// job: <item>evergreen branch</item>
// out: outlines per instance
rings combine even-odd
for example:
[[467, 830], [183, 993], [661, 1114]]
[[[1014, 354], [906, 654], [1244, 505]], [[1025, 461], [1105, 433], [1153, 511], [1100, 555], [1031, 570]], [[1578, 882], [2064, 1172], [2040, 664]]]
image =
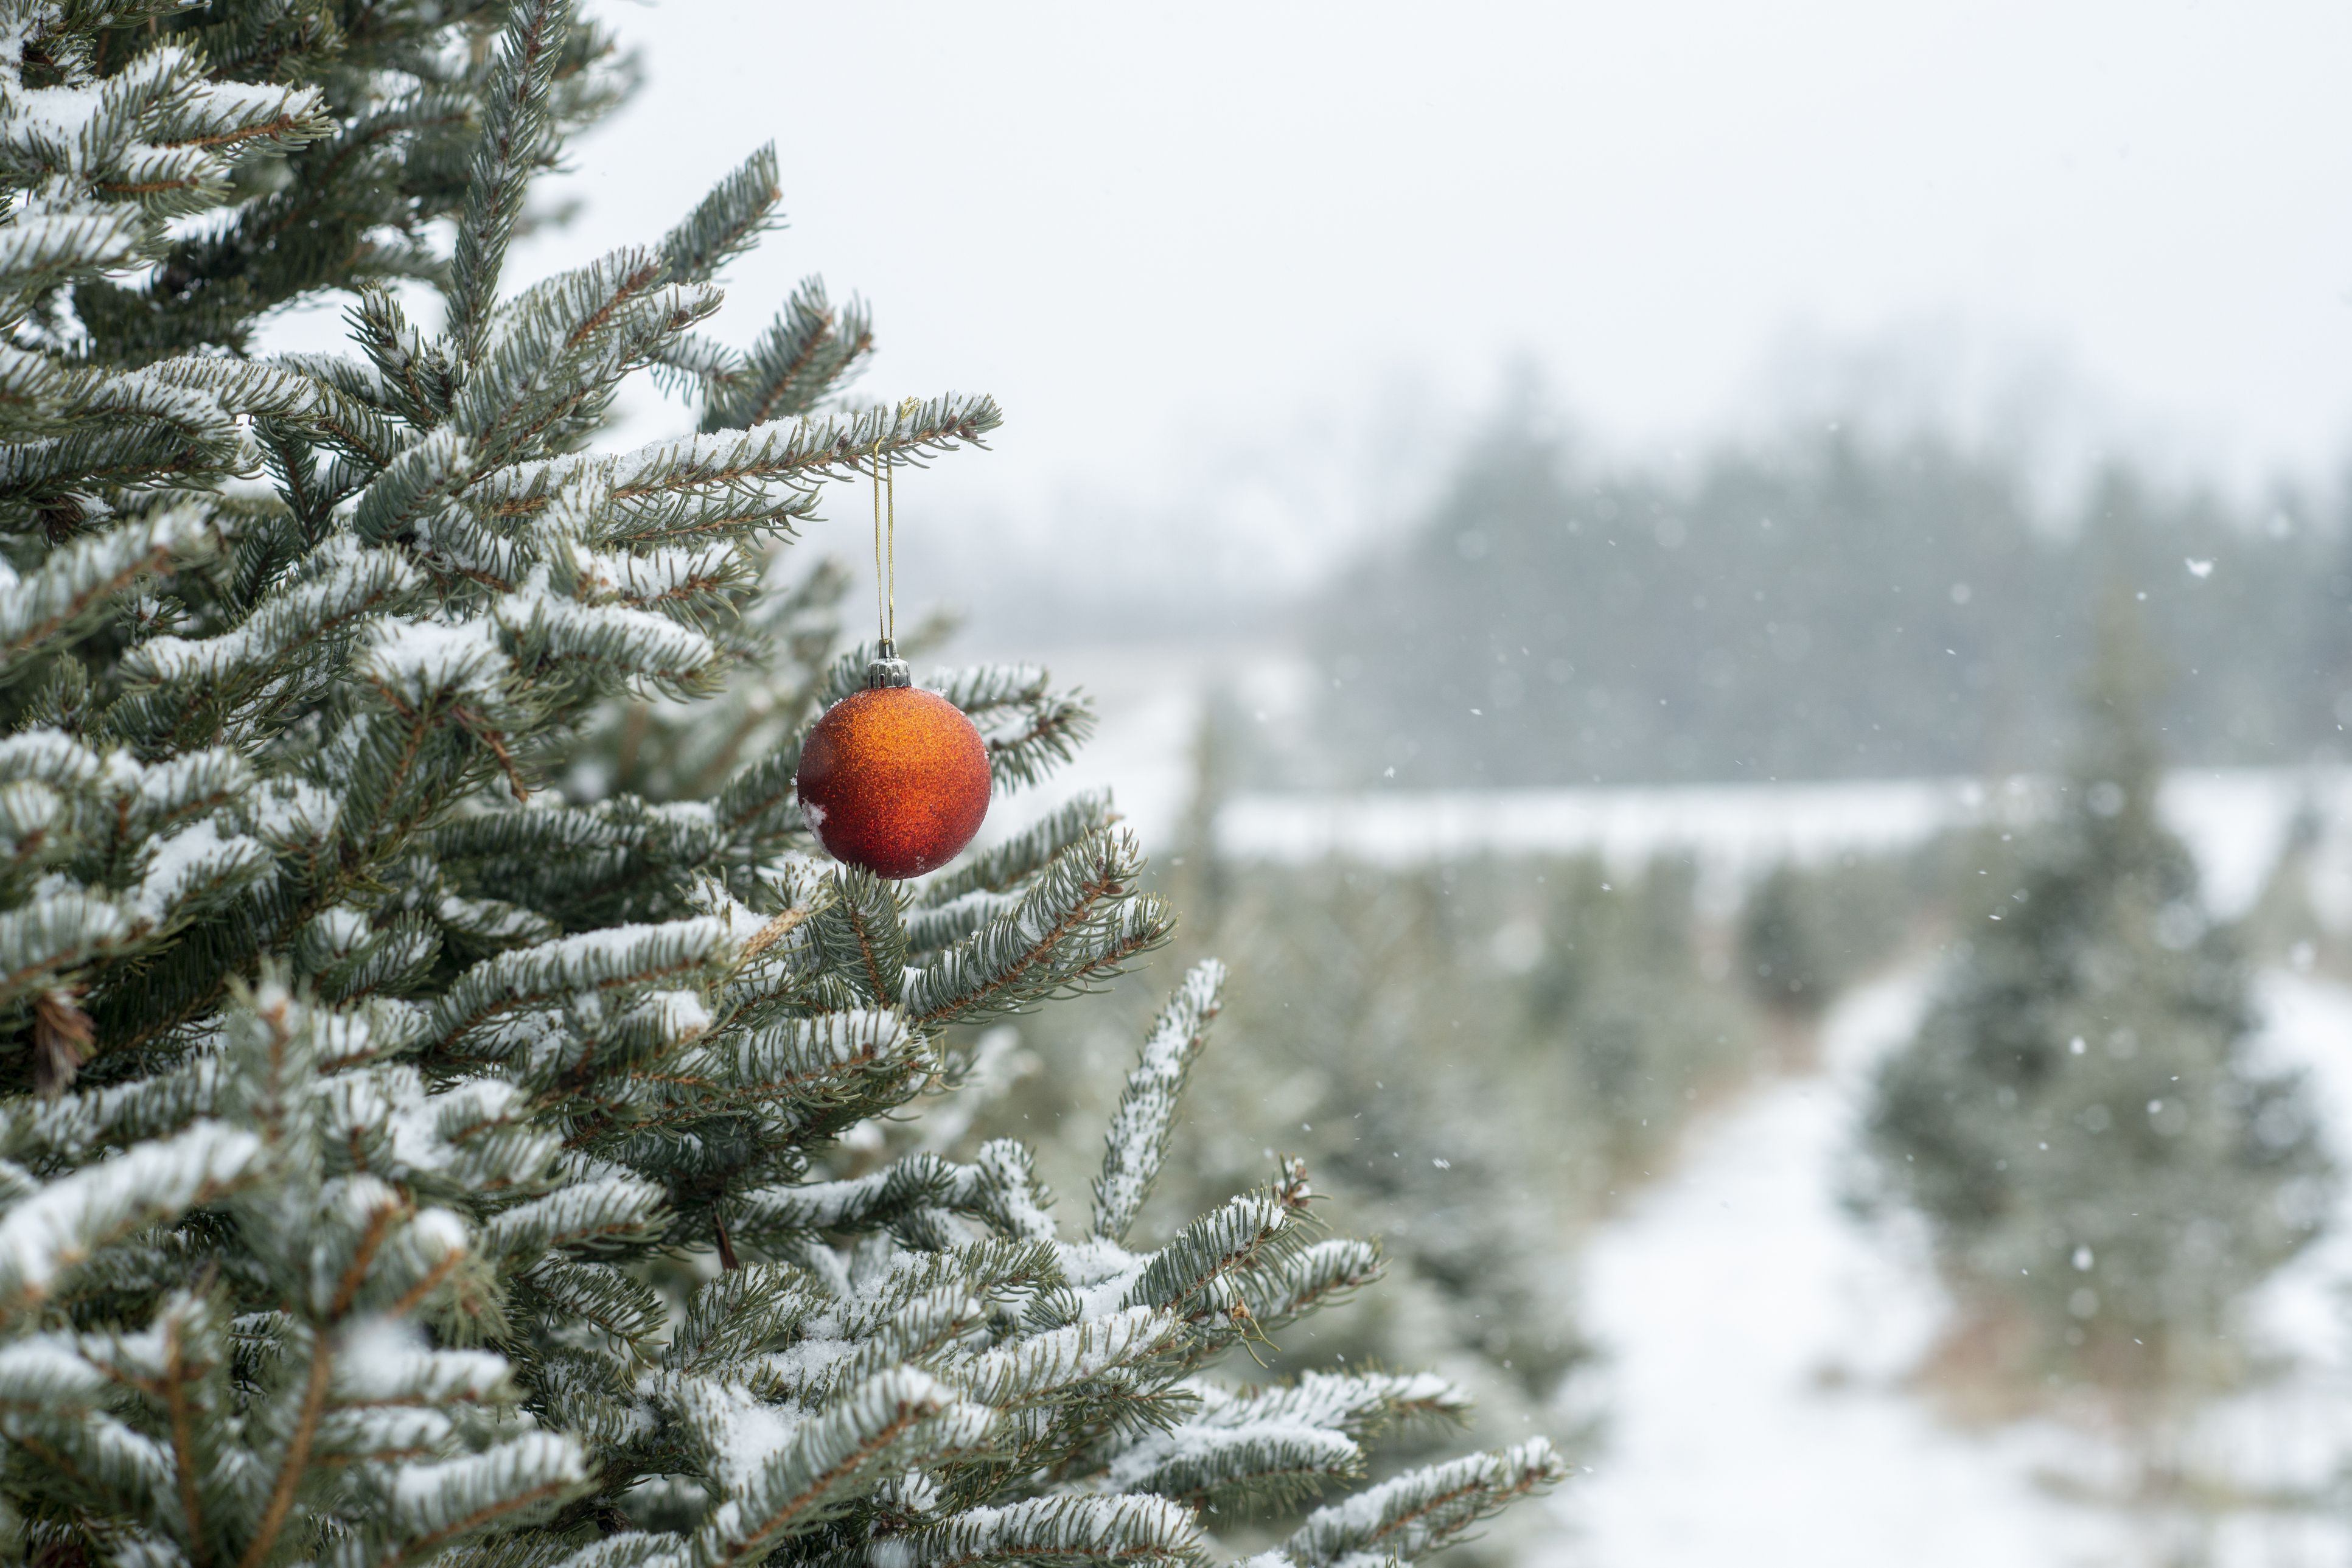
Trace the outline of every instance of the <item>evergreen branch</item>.
[[457, 431], [444, 429], [432, 433], [397, 455], [362, 491], [353, 522], [359, 538], [372, 545], [412, 535], [430, 524], [471, 476], [472, 455]]
[[465, 204], [450, 266], [449, 331], [461, 359], [469, 363], [478, 358], [507, 247], [519, 220], [530, 178], [547, 153], [549, 94], [572, 18], [570, 0], [520, 0], [512, 10], [484, 99], [480, 143], [469, 166]]
[[667, 1194], [652, 1184], [632, 1177], [616, 1176], [564, 1187], [500, 1213], [482, 1229], [484, 1246], [499, 1255], [530, 1260], [555, 1249], [603, 1246], [644, 1236], [653, 1230]]
[[1268, 1187], [1235, 1197], [1192, 1222], [1150, 1257], [1124, 1293], [1124, 1304], [1140, 1304], [1169, 1310], [1196, 1322], [1224, 1315], [1244, 1302], [1238, 1276], [1304, 1247], [1305, 1215], [1290, 1192], [1278, 1187]]
[[1176, 1109], [1190, 1069], [1205, 1041], [1207, 1026], [1219, 1011], [1224, 970], [1215, 960], [1206, 960], [1191, 970], [1153, 1026], [1136, 1067], [1129, 1074], [1118, 1105], [1106, 1133], [1104, 1160], [1094, 1186], [1095, 1213], [1093, 1235], [1112, 1242], [1123, 1241], [1148, 1197], [1165, 1155]]
[[877, 455], [909, 462], [972, 444], [1003, 422], [991, 398], [950, 396], [903, 408], [877, 408], [854, 416], [805, 420], [737, 434], [716, 434], [659, 442], [614, 458], [562, 458], [517, 464], [477, 482], [468, 497], [494, 515], [527, 516], [545, 508], [563, 485], [592, 470], [610, 482], [614, 510], [599, 537], [604, 540], [646, 538], [680, 530], [656, 525], [682, 502], [699, 497], [741, 497], [757, 487], [782, 484], [811, 505], [817, 486], [827, 480], [859, 476]]
[[725, 379], [709, 378], [702, 430], [748, 429], [778, 418], [803, 416], [842, 383], [872, 348], [872, 332], [866, 307], [855, 299], [836, 316], [819, 279], [809, 278], [801, 284], [776, 321]]
[[803, 1533], [824, 1522], [889, 1475], [974, 1448], [987, 1437], [993, 1417], [985, 1408], [957, 1399], [949, 1386], [915, 1369], [902, 1367], [881, 1373], [849, 1392], [801, 1428], [697, 1541], [697, 1556], [713, 1568], [759, 1557], [781, 1540]]
[[27, 509], [63, 500], [69, 495], [187, 487], [222, 479], [248, 466], [248, 451], [234, 418], [213, 398], [146, 374], [85, 373], [54, 419], [59, 433], [33, 435], [0, 445], [0, 499]]
[[382, 287], [362, 289], [358, 305], [345, 314], [351, 333], [377, 371], [380, 385], [374, 389], [414, 426], [428, 430], [447, 415], [459, 377], [442, 344], [429, 341], [410, 325], [396, 298]]
[[54, 984], [59, 976], [116, 949], [133, 935], [132, 920], [114, 901], [69, 886], [17, 908], [0, 912], [0, 1005], [11, 1005]]
[[[164, 1366], [162, 1384], [168, 1421], [176, 1491], [193, 1564], [202, 1568], [212, 1561], [196, 1465], [196, 1412], [192, 1408], [191, 1387], [202, 1375], [192, 1371], [187, 1352], [190, 1329], [200, 1332], [214, 1325], [201, 1319], [192, 1325], [183, 1311], [169, 1311], [164, 1318]], [[216, 1353], [204, 1359], [215, 1366], [225, 1358]]]
[[736, 1199], [735, 1209], [746, 1230], [770, 1235], [871, 1231], [887, 1227], [914, 1234], [933, 1234], [938, 1214], [960, 1214], [984, 1220], [1008, 1240], [1042, 1241], [1053, 1238], [1053, 1227], [1044, 1207], [1051, 1198], [1038, 1188], [1025, 1148], [1011, 1140], [992, 1140], [970, 1165], [957, 1164], [928, 1152], [918, 1153], [860, 1177], [755, 1189]]
[[1181, 1427], [1181, 1439], [1150, 1465], [1126, 1464], [1130, 1490], [1163, 1494], [1198, 1507], [1244, 1502], [1284, 1507], [1302, 1497], [1318, 1494], [1334, 1483], [1360, 1479], [1365, 1471], [1361, 1447], [1343, 1432], [1295, 1424], [1255, 1423], [1213, 1427]]
[[1065, 1495], [1035, 1498], [1004, 1506], [964, 1509], [945, 1521], [894, 1542], [908, 1568], [975, 1568], [983, 1563], [1033, 1563], [1053, 1564], [1190, 1564], [1208, 1562], [1196, 1517], [1188, 1506], [1163, 1497]]
[[823, 1303], [815, 1282], [800, 1270], [778, 1265], [752, 1264], [721, 1275], [698, 1288], [688, 1300], [684, 1315], [671, 1339], [667, 1359], [671, 1367], [690, 1373], [740, 1360], [764, 1343], [792, 1335]]
[[929, 1153], [918, 1153], [862, 1176], [836, 1181], [760, 1189], [741, 1196], [737, 1208], [746, 1227], [774, 1233], [840, 1231], [869, 1231], [924, 1209], [973, 1208], [977, 1188], [974, 1171]]
[[959, 868], [927, 881], [917, 894], [919, 907], [940, 908], [978, 893], [1002, 894], [1034, 878], [1066, 849], [1096, 832], [1108, 829], [1118, 821], [1108, 789], [1084, 790], [1046, 816], [999, 843], [967, 857]]
[[618, 926], [499, 954], [462, 973], [435, 1008], [426, 1025], [428, 1036], [445, 1048], [455, 1045], [499, 1014], [541, 1004], [567, 995], [629, 990], [709, 973], [725, 953], [726, 927], [713, 919], [690, 919], [661, 925]]
[[801, 737], [796, 733], [784, 745], [735, 776], [720, 789], [713, 805], [718, 821], [730, 835], [737, 836], [761, 849], [802, 830], [794, 790], [801, 749]]
[[1433, 1421], [1458, 1427], [1466, 1421], [1471, 1404], [1461, 1389], [1433, 1375], [1309, 1373], [1289, 1382], [1229, 1390], [1195, 1379], [1184, 1386], [1199, 1402], [1194, 1413], [1163, 1430], [1150, 1431], [1113, 1458], [1101, 1479], [1115, 1490], [1156, 1491], [1207, 1505], [1255, 1502], [1286, 1503], [1361, 1472], [1361, 1444], [1399, 1423]]
[[404, 438], [394, 423], [355, 392], [348, 361], [293, 354], [268, 363], [188, 356], [170, 359], [147, 368], [144, 374], [162, 384], [202, 392], [232, 414], [289, 425], [314, 436], [377, 470], [392, 462]]
[[403, 1485], [395, 1494], [390, 1521], [406, 1539], [379, 1560], [379, 1568], [390, 1568], [425, 1557], [492, 1523], [548, 1510], [587, 1487], [590, 1479], [577, 1446], [568, 1436], [531, 1431], [486, 1450], [431, 1464], [405, 1467]]
[[908, 940], [897, 886], [860, 868], [843, 866], [832, 875], [835, 895], [808, 924], [812, 942], [825, 967], [845, 974], [865, 1003], [879, 1007], [898, 1003], [907, 979]]
[[345, 643], [366, 617], [407, 606], [422, 584], [422, 574], [395, 552], [357, 546], [345, 536], [330, 544], [260, 600], [237, 626], [210, 639], [154, 638], [136, 647], [124, 658], [123, 672], [128, 681], [173, 686], [184, 695], [180, 706], [158, 716], [155, 733], [182, 735], [197, 711], [225, 712], [240, 705], [248, 695], [274, 686], [320, 648]]
[[451, 420], [481, 455], [475, 472], [485, 473], [519, 456], [544, 450], [547, 441], [606, 403], [622, 375], [653, 361], [661, 346], [717, 308], [719, 295], [709, 285], [667, 285], [659, 258], [643, 249], [626, 248], [541, 283], [497, 313], [486, 348], [451, 407]]
[[1284, 1552], [1300, 1568], [1334, 1568], [1384, 1560], [1410, 1563], [1444, 1545], [1512, 1500], [1550, 1488], [1566, 1471], [1547, 1440], [1539, 1437], [1506, 1449], [1474, 1455], [1404, 1473], [1333, 1506], [1318, 1510], [1285, 1542]]
[[764, 145], [718, 183], [688, 216], [665, 236], [658, 250], [667, 277], [683, 282], [706, 282], [731, 258], [749, 248], [761, 233], [775, 225], [773, 212], [781, 198], [774, 146]]
[[1342, 1301], [1354, 1291], [1377, 1281], [1385, 1267], [1380, 1249], [1372, 1243], [1354, 1239], [1337, 1238], [1316, 1241], [1244, 1281], [1244, 1299], [1251, 1319], [1262, 1332], [1274, 1332], [1318, 1308]]
[[902, 1007], [913, 1023], [927, 1030], [1014, 1011], [1055, 992], [1086, 988], [1117, 972], [1126, 962], [1166, 939], [1172, 930], [1172, 916], [1158, 900], [1137, 893], [1143, 856], [1132, 834], [1118, 830], [1094, 833], [1061, 852], [1014, 907], [908, 976]]
[[671, 1094], [674, 1111], [648, 1113], [642, 1124], [698, 1120], [721, 1112], [766, 1109], [782, 1124], [808, 1125], [824, 1108], [850, 1105], [870, 1114], [881, 1099], [895, 1102], [894, 1084], [909, 1095], [930, 1063], [923, 1037], [916, 1034], [893, 1012], [856, 1010], [785, 1019], [761, 1027], [717, 1032], [695, 1043], [663, 1072], [639, 1074]]
[[0, 599], [0, 684], [32, 668], [24, 656], [37, 647], [70, 632], [87, 630], [98, 614], [111, 610], [114, 598], [130, 586], [209, 543], [206, 517], [199, 507], [182, 506], [123, 524], [103, 533], [87, 535], [50, 555], [30, 580], [13, 583]]
[[0, 1218], [0, 1315], [14, 1317], [37, 1306], [99, 1251], [129, 1236], [217, 1200], [254, 1176], [263, 1154], [263, 1143], [252, 1134], [208, 1121], [167, 1140], [140, 1144], [117, 1158], [81, 1169], [57, 1180]]
[[12, 214], [13, 221], [0, 231], [0, 285], [15, 303], [72, 277], [89, 277], [128, 267], [139, 260], [146, 244], [146, 227], [133, 212], [121, 208], [47, 210], [27, 202]]
[[297, 1490], [308, 1469], [310, 1452], [331, 1384], [332, 1358], [326, 1343], [314, 1334], [303, 1393], [293, 1427], [281, 1451], [268, 1499], [237, 1568], [257, 1568], [268, 1561], [295, 1501]]
[[970, 1281], [950, 1278], [926, 1290], [901, 1298], [888, 1314], [871, 1322], [852, 1354], [792, 1389], [800, 1398], [809, 1401], [837, 1390], [856, 1387], [867, 1378], [900, 1365], [936, 1367], [958, 1346], [982, 1330], [990, 1316], [990, 1304]]
[[1166, 1314], [1149, 1308], [1135, 1307], [1024, 1337], [983, 1352], [945, 1372], [976, 1402], [1003, 1411], [1059, 1400], [1108, 1372], [1159, 1359], [1177, 1344], [1177, 1324]]
[[[671, 1531], [631, 1531], [591, 1542], [564, 1556], [555, 1557], [547, 1568], [684, 1568], [688, 1542]], [[459, 1558], [452, 1562], [451, 1568], [522, 1568], [519, 1564], [469, 1563]]]

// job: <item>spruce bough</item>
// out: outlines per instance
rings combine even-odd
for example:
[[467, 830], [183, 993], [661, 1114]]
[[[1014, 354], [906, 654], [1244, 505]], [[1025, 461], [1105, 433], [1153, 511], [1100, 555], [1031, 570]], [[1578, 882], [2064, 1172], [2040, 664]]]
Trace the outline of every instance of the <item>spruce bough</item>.
[[[1333, 1373], [1232, 1386], [1203, 1369], [1378, 1273], [1371, 1246], [1317, 1234], [1295, 1164], [1150, 1248], [1130, 1240], [1221, 981], [1213, 965], [1186, 979], [1147, 1042], [1112, 1127], [1088, 1228], [1066, 1234], [1015, 1142], [954, 1161], [889, 1131], [893, 1113], [953, 1083], [962, 1026], [1086, 989], [1167, 936], [1173, 916], [1139, 888], [1140, 851], [1096, 796], [923, 884], [887, 884], [816, 859], [791, 794], [800, 729], [863, 668], [860, 650], [801, 682], [827, 580], [775, 583], [768, 562], [832, 479], [975, 444], [999, 419], [985, 397], [853, 411], [835, 395], [871, 346], [865, 314], [806, 285], [747, 352], [699, 337], [720, 267], [774, 221], [774, 159], [756, 155], [659, 240], [516, 291], [501, 278], [532, 178], [625, 85], [606, 41], [558, 2], [0, 0], [0, 1527], [45, 1564], [648, 1565], [1191, 1562], [1216, 1555], [1206, 1511], [1350, 1485], [1383, 1426], [1459, 1413], [1459, 1395], [1428, 1375]], [[1264, 1559], [1310, 1568], [1414, 1558], [1559, 1472], [1541, 1440], [1403, 1473], [1317, 1510]], [[1084, 736], [1084, 706], [1033, 671], [979, 670], [941, 679], [986, 732], [1000, 789], [1036, 782]], [[700, 407], [700, 434], [620, 454], [593, 446], [618, 385], [648, 369]], [[348, 355], [250, 357], [261, 316], [327, 287], [355, 290]], [[685, 736], [695, 700], [734, 738], [646, 762], [642, 719]], [[444, 325], [412, 321], [399, 283], [441, 290]]]

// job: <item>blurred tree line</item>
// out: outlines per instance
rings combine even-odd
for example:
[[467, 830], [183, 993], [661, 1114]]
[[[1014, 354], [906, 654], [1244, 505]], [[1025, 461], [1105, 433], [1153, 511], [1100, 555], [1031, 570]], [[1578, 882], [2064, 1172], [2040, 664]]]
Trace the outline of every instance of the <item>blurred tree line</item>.
[[2125, 466], [2108, 469], [2067, 506], [2046, 505], [2005, 461], [1933, 434], [1866, 438], [1832, 427], [1755, 451], [1725, 446], [1675, 469], [1592, 466], [1561, 441], [1506, 421], [1474, 442], [1436, 505], [1409, 535], [1360, 561], [1321, 597], [1309, 618], [1312, 658], [1328, 691], [1297, 754], [1267, 763], [1286, 783], [1444, 785], [1892, 776], [2052, 768], [2065, 756], [2074, 692], [2090, 654], [2089, 609], [2110, 584], [2146, 596], [2152, 643], [2170, 677], [2158, 716], [2173, 759], [2210, 763], [2302, 761], [2335, 751], [2352, 710], [2352, 533], [2336, 506], [2284, 491], [2250, 513], [2207, 495], [2166, 490]]

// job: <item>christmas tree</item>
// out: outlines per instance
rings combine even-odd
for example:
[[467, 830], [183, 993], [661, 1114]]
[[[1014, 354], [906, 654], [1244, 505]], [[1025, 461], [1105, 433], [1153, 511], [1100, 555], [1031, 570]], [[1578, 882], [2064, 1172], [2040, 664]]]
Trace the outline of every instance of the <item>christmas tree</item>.
[[[831, 482], [971, 446], [999, 421], [985, 397], [851, 410], [837, 396], [871, 346], [865, 317], [807, 286], [746, 351], [702, 336], [721, 267], [774, 221], [775, 160], [755, 155], [657, 241], [516, 290], [501, 276], [532, 179], [625, 84], [604, 40], [558, 2], [11, 0], [0, 63], [5, 595], [0, 598], [0, 1528], [42, 1563], [592, 1566], [1206, 1561], [1209, 1516], [1353, 1483], [1377, 1429], [1459, 1413], [1442, 1379], [1348, 1371], [1234, 1385], [1212, 1367], [1378, 1274], [1372, 1246], [1317, 1234], [1297, 1163], [1150, 1245], [1129, 1234], [1160, 1166], [1172, 1106], [1220, 999], [1216, 967], [1195, 968], [1150, 1030], [1108, 1131], [1088, 1222], [1066, 1232], [1020, 1144], [992, 1141], [965, 1162], [912, 1145], [896, 1121], [955, 1084], [972, 1025], [1087, 988], [1170, 934], [1134, 841], [1091, 796], [921, 883], [893, 883], [818, 857], [793, 795], [800, 738], [822, 705], [859, 684], [864, 651], [823, 664], [832, 579], [780, 580], [771, 559]], [[1414, 1559], [1559, 1473], [1541, 1441], [1409, 1469], [1318, 1508], [1264, 1560], [1312, 1568]], [[1032, 670], [975, 670], [934, 684], [982, 726], [999, 791], [1035, 783], [1084, 736], [1084, 706]], [[699, 406], [700, 434], [617, 454], [593, 444], [618, 386], [648, 369]], [[262, 314], [327, 289], [352, 289], [352, 355], [250, 358]], [[439, 322], [411, 319], [420, 284], [441, 291]]]
[[2193, 861], [2158, 816], [2160, 752], [2149, 710], [2152, 660], [2137, 636], [2138, 605], [2119, 598], [2107, 605], [2085, 698], [2084, 737], [2054, 821], [1981, 856], [1980, 893], [1962, 904], [1958, 961], [1915, 1039], [1880, 1071], [1868, 1135], [1887, 1186], [1924, 1212], [1966, 1307], [2009, 1327], [2017, 1369], [2068, 1369], [2116, 1389], [2209, 1393], [2243, 1369], [2231, 1313], [2247, 1291], [2314, 1237], [2333, 1179], [2296, 1073], [2267, 1070], [2252, 1058], [2252, 1004], [2234, 932], [2203, 912]]
[[1901, 949], [1921, 896], [1920, 883], [1933, 883], [1930, 867], [1941, 851], [1932, 844], [1904, 856], [1848, 851], [1833, 861], [1814, 864], [1791, 859], [1778, 862], [1748, 888], [1738, 916], [1738, 961], [1750, 993], [1783, 1023], [1811, 1031], [1840, 994]]

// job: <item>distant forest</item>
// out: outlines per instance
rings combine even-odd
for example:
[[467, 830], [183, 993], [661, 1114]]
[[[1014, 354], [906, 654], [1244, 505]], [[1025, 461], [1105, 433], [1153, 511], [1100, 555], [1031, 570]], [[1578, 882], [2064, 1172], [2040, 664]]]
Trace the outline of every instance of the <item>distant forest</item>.
[[2175, 762], [2277, 764], [2352, 752], [2352, 534], [2341, 504], [2282, 493], [2250, 513], [2111, 467], [2065, 507], [2037, 505], [2019, 474], [1997, 460], [1929, 435], [1896, 442], [1818, 433], [1766, 451], [1723, 449], [1677, 474], [1585, 466], [1560, 443], [1503, 428], [1475, 444], [1442, 498], [1403, 540], [1354, 566], [1313, 607], [1309, 649], [1324, 683], [1311, 737], [1279, 766], [1297, 784], [1448, 786], [1986, 773], [2048, 768], [2063, 756], [2100, 597], [2133, 596], [2161, 659], [2167, 747]]

